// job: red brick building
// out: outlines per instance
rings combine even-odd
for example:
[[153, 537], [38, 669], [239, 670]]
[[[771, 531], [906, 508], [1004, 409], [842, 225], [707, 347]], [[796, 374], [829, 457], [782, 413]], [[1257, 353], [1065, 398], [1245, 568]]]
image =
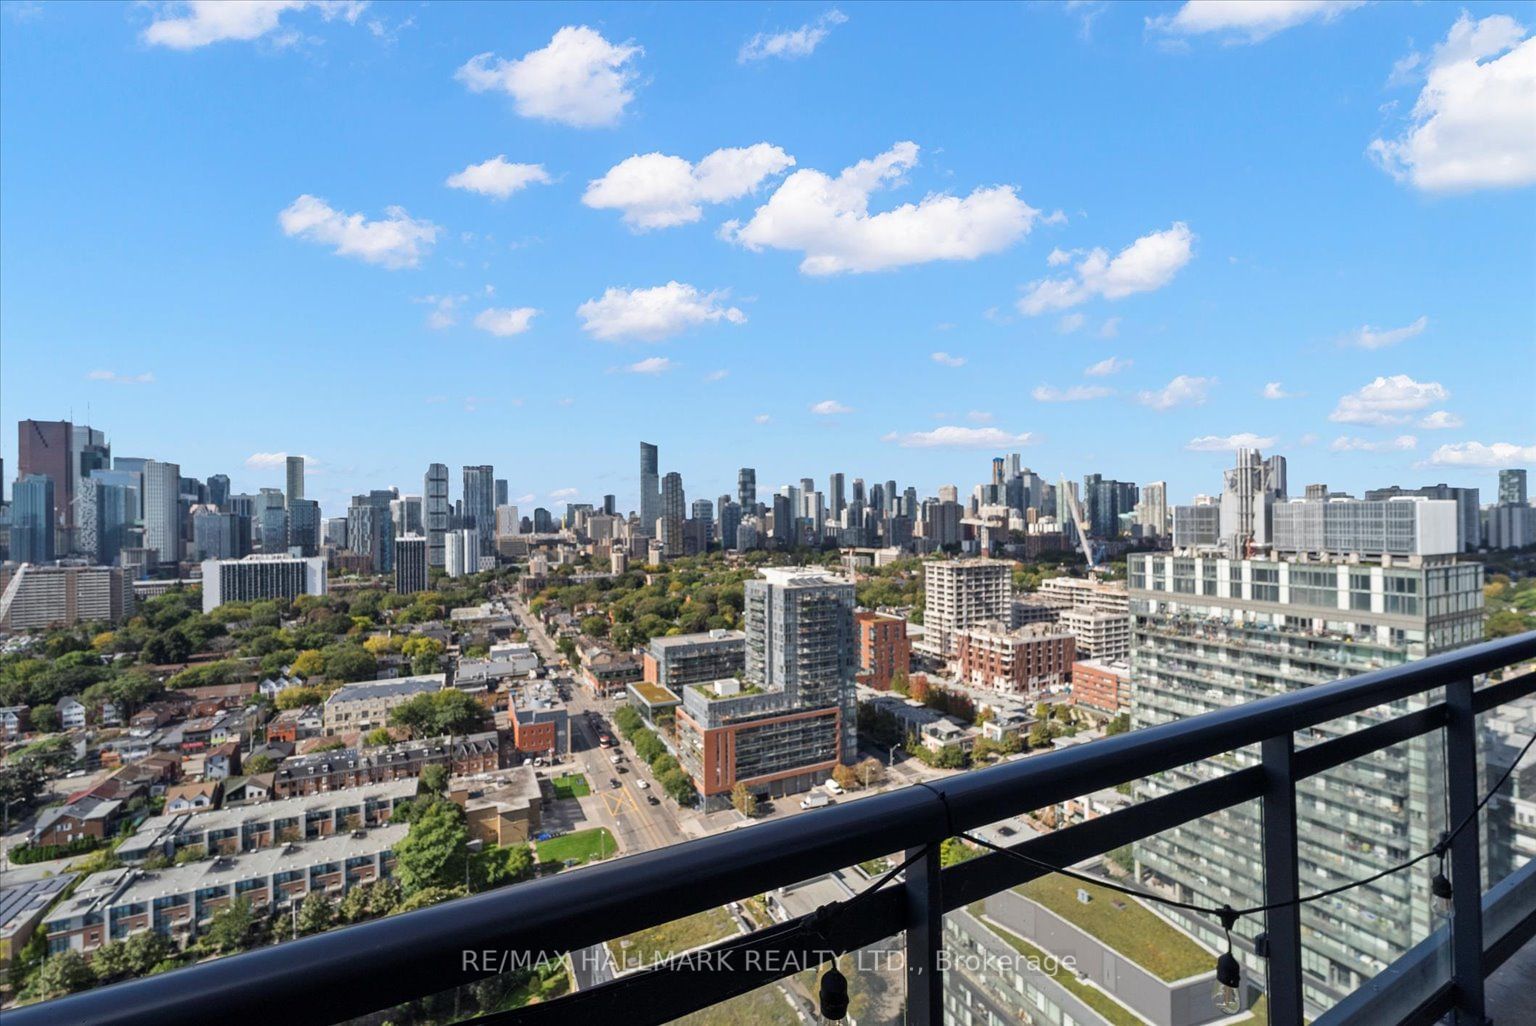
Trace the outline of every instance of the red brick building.
[[1032, 624], [1015, 630], [1007, 630], [997, 625], [978, 627], [956, 633], [955, 642], [961, 680], [969, 684], [1012, 693], [1033, 695], [1051, 689], [1058, 689], [1071, 683], [1076, 641], [1071, 635], [1046, 624]]
[[1082, 660], [1074, 663], [1072, 673], [1073, 703], [1113, 716], [1130, 709], [1131, 700], [1129, 667], [1123, 663], [1112, 663], [1093, 660]]
[[857, 635], [860, 667], [857, 681], [880, 690], [889, 690], [893, 677], [907, 675], [910, 668], [910, 644], [907, 634], [907, 622], [902, 618], [866, 611], [855, 614], [855, 630]]

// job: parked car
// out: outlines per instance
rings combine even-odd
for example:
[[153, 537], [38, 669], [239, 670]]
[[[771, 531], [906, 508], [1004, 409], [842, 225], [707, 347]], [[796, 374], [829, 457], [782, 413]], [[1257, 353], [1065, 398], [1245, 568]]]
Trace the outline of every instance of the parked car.
[[647, 795], [647, 800], [649, 804], [654, 806], [660, 804], [659, 800], [656, 796], [652, 795]]
[[611, 789], [617, 789], [621, 787], [620, 781], [616, 778], [610, 778], [609, 785]]

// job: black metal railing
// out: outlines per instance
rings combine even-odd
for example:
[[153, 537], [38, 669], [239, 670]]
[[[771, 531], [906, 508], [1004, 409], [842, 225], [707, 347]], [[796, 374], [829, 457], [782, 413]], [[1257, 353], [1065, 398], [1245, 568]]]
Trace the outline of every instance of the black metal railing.
[[[1262, 805], [1265, 905], [1284, 905], [1266, 915], [1270, 1023], [1298, 1026], [1303, 1022], [1300, 918], [1292, 902], [1297, 896], [1296, 782], [1437, 729], [1446, 731], [1448, 805], [1452, 823], [1473, 811], [1479, 799], [1476, 715], [1536, 692], [1536, 672], [1475, 688], [1474, 678], [1536, 658], [1534, 632], [1050, 753], [623, 858], [590, 867], [5, 1013], [6, 1026], [246, 1023], [321, 1026], [367, 1015], [492, 976], [502, 958], [466, 958], [465, 952], [511, 953], [515, 959], [580, 951], [624, 935], [903, 850], [911, 861], [902, 878], [859, 901], [857, 915], [803, 917], [714, 945], [711, 958], [675, 959], [542, 1004], [474, 1017], [476, 1026], [537, 1026], [588, 1022], [663, 1023], [779, 980], [842, 951], [856, 950], [899, 934], [905, 936], [906, 1022], [923, 1026], [942, 1022], [940, 959], [943, 914], [1046, 874], [1216, 812], [1256, 799]], [[1456, 887], [1452, 921], [1322, 1020], [1328, 1024], [1428, 1022], [1453, 1011], [1459, 1022], [1483, 1022], [1483, 979], [1536, 932], [1536, 862], [1484, 894], [1479, 887]], [[939, 841], [1001, 820], [1254, 744], [1261, 762], [948, 868], [939, 867]], [[1298, 749], [1295, 732], [1444, 687], [1445, 698], [1358, 731]], [[1454, 880], [1481, 880], [1479, 829], [1457, 834], [1449, 852]]]

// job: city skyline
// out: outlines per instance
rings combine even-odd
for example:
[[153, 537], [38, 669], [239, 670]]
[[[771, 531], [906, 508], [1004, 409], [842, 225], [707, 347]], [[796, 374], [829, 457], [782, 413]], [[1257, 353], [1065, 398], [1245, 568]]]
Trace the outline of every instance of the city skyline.
[[[191, 8], [7, 8], [1, 53], [6, 155], [0, 400], [13, 419], [69, 419], [110, 432], [115, 452], [177, 462], [189, 476], [229, 473], [237, 490], [282, 486], [286, 454], [308, 456], [306, 491], [334, 516], [348, 496], [388, 484], [414, 495], [428, 463], [494, 464], [522, 506], [618, 494], [625, 509], [639, 508], [632, 440], [653, 440], [694, 498], [734, 494], [736, 467], [755, 466], [763, 490], [840, 470], [932, 489], [978, 478], [985, 458], [1016, 450], [1040, 475], [1165, 481], [1174, 500], [1202, 491], [1240, 443], [1290, 454], [1301, 478], [1349, 491], [1444, 481], [1493, 493], [1498, 468], [1536, 464], [1531, 394], [1536, 144], [1490, 97], [1437, 93], [1430, 81], [1452, 69], [1475, 87], [1496, 72], [1530, 89], [1531, 25], [1517, 4], [1339, 6], [1316, 18], [1198, 25], [1172, 3], [1132, 9], [974, 8], [942, 20], [921, 9], [725, 8], [704, 24], [683, 9], [531, 8], [511, 24], [492, 8], [430, 8], [405, 19], [388, 7], [282, 11], [263, 24], [208, 24]], [[593, 62], [607, 93], [554, 96], [514, 72], [569, 60]], [[1432, 153], [1417, 132], [1436, 120], [1469, 129]], [[804, 196], [836, 180], [855, 187], [829, 211]], [[901, 73], [908, 38], [925, 39], [923, 78]], [[124, 203], [107, 163], [135, 181], [134, 202]], [[1494, 104], [1468, 123], [1461, 102]], [[1283, 119], [1251, 117], [1283, 101]]]

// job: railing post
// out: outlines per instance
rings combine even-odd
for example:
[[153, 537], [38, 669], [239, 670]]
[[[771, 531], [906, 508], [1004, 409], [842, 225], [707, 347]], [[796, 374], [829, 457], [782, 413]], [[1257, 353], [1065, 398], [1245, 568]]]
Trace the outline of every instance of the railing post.
[[906, 1026], [941, 1026], [943, 1021], [942, 980], [939, 971], [939, 953], [942, 946], [943, 928], [940, 847], [936, 842], [925, 850], [915, 849], [907, 851], [908, 859], [923, 852], [905, 871], [905, 889], [907, 900], [906, 941]]
[[[1481, 824], [1474, 818], [1451, 843], [1452, 919], [1452, 976], [1456, 1023], [1460, 1026], [1482, 1026], [1486, 1021], [1483, 972], [1482, 887], [1480, 860]], [[1449, 800], [1450, 828], [1473, 816], [1479, 799], [1478, 749], [1472, 678], [1454, 680], [1445, 690], [1448, 710], [1446, 784]]]
[[[1293, 767], [1294, 735], [1288, 732], [1262, 741], [1261, 756], [1266, 788], [1262, 799], [1262, 852], [1264, 864], [1264, 905], [1296, 901], [1299, 895], [1298, 844], [1295, 783]], [[1270, 1023], [1274, 1026], [1303, 1026], [1300, 906], [1292, 904], [1266, 912], [1267, 975]]]

